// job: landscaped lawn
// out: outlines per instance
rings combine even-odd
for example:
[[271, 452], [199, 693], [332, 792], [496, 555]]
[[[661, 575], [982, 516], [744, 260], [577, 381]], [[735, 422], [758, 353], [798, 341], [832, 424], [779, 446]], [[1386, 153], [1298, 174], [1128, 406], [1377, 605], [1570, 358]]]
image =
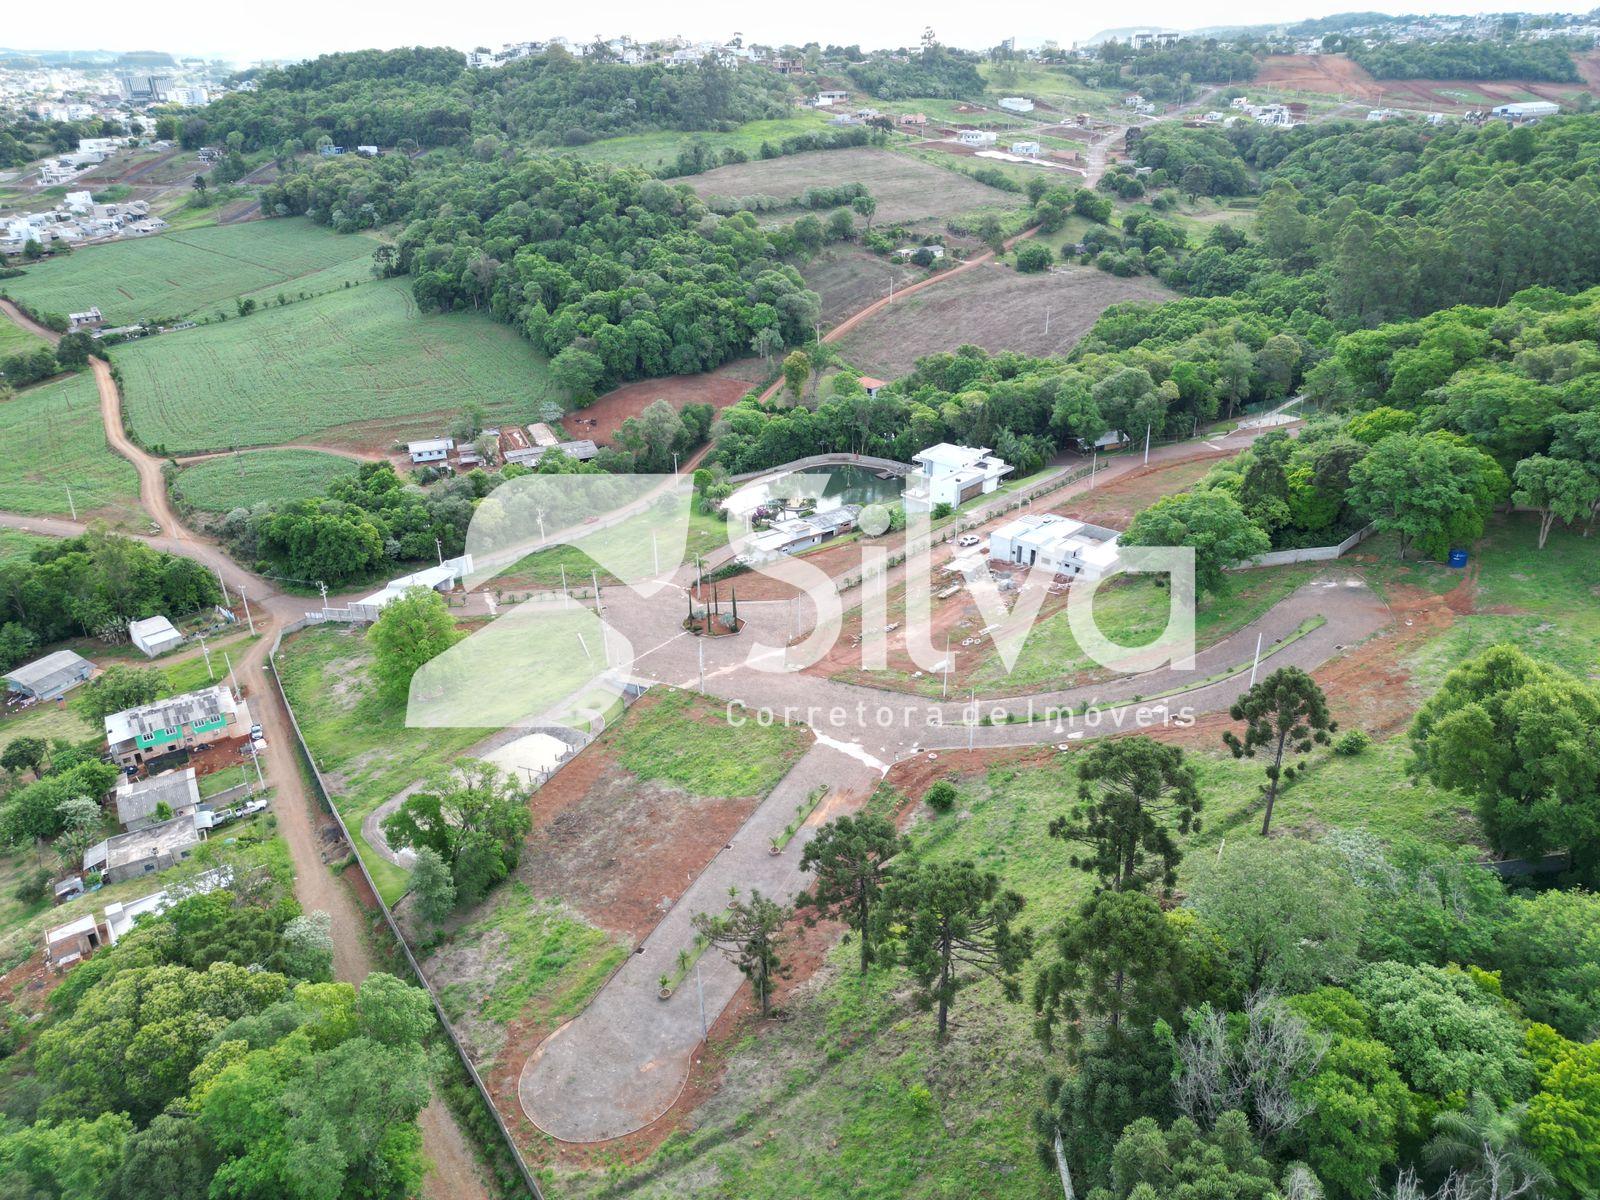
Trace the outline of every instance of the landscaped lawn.
[[89, 373], [81, 373], [25, 389], [0, 406], [0, 510], [33, 515], [69, 515], [74, 503], [80, 518], [99, 513], [118, 521], [137, 514], [138, 480], [133, 466], [112, 452], [106, 443], [95, 382]]
[[254, 221], [182, 231], [88, 247], [25, 267], [25, 275], [0, 281], [0, 292], [19, 299], [38, 312], [65, 313], [98, 307], [111, 325], [142, 320], [233, 315], [238, 298], [253, 297], [262, 304], [274, 303], [280, 292], [293, 299], [303, 292], [314, 295], [343, 287], [345, 281], [371, 279], [371, 256], [378, 242], [370, 236], [336, 234], [303, 218]]
[[359, 463], [341, 456], [313, 450], [284, 449], [246, 452], [205, 460], [183, 469], [170, 484], [173, 495], [198, 510], [222, 514], [238, 506], [249, 507], [264, 501], [305, 499], [323, 496], [328, 486], [338, 479], [355, 476]]
[[805, 730], [777, 723], [764, 726], [751, 722], [737, 728], [727, 721], [722, 706], [688, 692], [662, 688], [648, 704], [634, 708], [631, 719], [619, 730], [615, 741], [618, 764], [642, 781], [662, 781], [704, 798], [731, 798], [766, 795], [780, 781], [811, 742]]
[[425, 314], [418, 310], [405, 279], [366, 284], [218, 324], [145, 339], [116, 349], [114, 359], [122, 374], [127, 415], [132, 431], [145, 444], [177, 453], [275, 444], [310, 437], [386, 446], [409, 437], [439, 434], [450, 416], [473, 404], [490, 417], [534, 421], [541, 402], [559, 398], [541, 356], [510, 327], [473, 313]]

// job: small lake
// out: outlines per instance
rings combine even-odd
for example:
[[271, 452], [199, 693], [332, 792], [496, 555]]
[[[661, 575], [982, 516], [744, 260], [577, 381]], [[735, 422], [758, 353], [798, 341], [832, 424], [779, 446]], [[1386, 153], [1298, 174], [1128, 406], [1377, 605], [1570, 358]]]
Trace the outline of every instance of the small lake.
[[764, 504], [789, 496], [817, 497], [819, 511], [848, 504], [863, 506], [875, 503], [890, 503], [900, 500], [904, 484], [902, 477], [879, 478], [877, 470], [856, 466], [838, 466], [813, 469], [802, 473], [780, 473], [753, 480], [739, 489], [726, 503], [729, 514], [744, 515]]

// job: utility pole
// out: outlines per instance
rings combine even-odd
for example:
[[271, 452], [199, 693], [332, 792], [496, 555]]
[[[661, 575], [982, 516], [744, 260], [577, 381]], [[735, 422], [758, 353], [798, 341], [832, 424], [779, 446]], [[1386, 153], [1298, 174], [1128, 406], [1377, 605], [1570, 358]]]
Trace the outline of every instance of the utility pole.
[[1250, 679], [1250, 687], [1254, 688], [1261, 655], [1263, 632], [1258, 630], [1258, 637]]
[[889, 286], [888, 303], [892, 305], [894, 290], [894, 278], [891, 272], [889, 279]]
[[1147, 423], [1147, 433], [1145, 441], [1143, 465], [1148, 465], [1149, 456], [1150, 440], [1152, 426]]
[[246, 592], [242, 585], [239, 590], [241, 599], [244, 605], [248, 624], [252, 637], [256, 634]]
[[563, 608], [570, 606], [570, 599], [564, 565], [563, 563], [560, 567], [563, 602]]
[[600, 591], [597, 578], [597, 571], [592, 568], [591, 573], [592, 583], [594, 591], [595, 609], [597, 615], [603, 612]]
[[675, 450], [673, 453], [673, 471], [674, 475], [678, 475], [680, 473], [679, 468], [679, 453]]
[[203, 635], [197, 635], [201, 646], [208, 673], [208, 679], [212, 682], [216, 681], [205, 639]]
[[259, 755], [255, 747], [255, 739], [251, 738], [251, 754], [252, 760], [256, 773], [259, 787], [264, 790], [264, 779], [259, 761]]
[[215, 571], [221, 592], [224, 607], [228, 606], [228, 588], [219, 566]]
[[1050, 329], [1051, 310], [1050, 306], [1046, 306], [1045, 312], [1044, 333], [1046, 338], [1048, 338]]
[[226, 650], [224, 653], [225, 662], [227, 666], [232, 688], [236, 696], [240, 691], [238, 681], [231, 662], [231, 657]]
[[322, 611], [325, 618], [327, 610], [327, 587], [324, 581], [319, 581], [318, 586], [322, 604]]
[[77, 521], [77, 515], [74, 501], [71, 490], [70, 485], [66, 485], [66, 492], [73, 521]]
[[436, 551], [439, 565], [443, 566], [442, 547], [442, 542], [440, 538], [436, 537], [435, 539], [436, 545]]

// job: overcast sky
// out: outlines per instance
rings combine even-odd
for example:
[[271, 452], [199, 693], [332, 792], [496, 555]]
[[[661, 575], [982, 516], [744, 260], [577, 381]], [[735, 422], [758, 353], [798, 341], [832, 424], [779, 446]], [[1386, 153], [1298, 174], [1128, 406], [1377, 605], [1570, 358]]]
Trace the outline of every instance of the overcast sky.
[[[367, 0], [271, 0], [267, 3], [208, 0], [163, 0], [160, 4], [79, 25], [47, 21], [13, 21], [0, 36], [0, 44], [19, 49], [150, 49], [244, 60], [306, 57], [331, 51], [419, 44], [471, 48], [563, 34], [574, 40], [628, 33], [641, 39], [679, 34], [692, 39], [722, 39], [740, 31], [747, 40], [775, 44], [813, 40], [873, 48], [914, 44], [930, 21], [941, 42], [981, 49], [1014, 35], [1021, 44], [1051, 37], [1065, 45], [1109, 27], [1144, 25], [1184, 29], [1216, 25], [1270, 23], [1380, 6], [1373, 3], [1284, 3], [1280, 0], [1143, 0], [1129, 5], [1059, 5], [1027, 0], [989, 0], [981, 4], [914, 4], [898, 0], [854, 7], [754, 4], [746, 0], [697, 0], [681, 7], [652, 0], [603, 0], [583, 5], [533, 5], [505, 0], [475, 0], [461, 4], [400, 0], [380, 4]], [[1502, 12], [1506, 5], [1468, 3], [1439, 5], [1404, 3], [1393, 12]], [[1583, 11], [1581, 4], [1525, 2], [1522, 12]], [[59, 35], [71, 27], [94, 39], [93, 46], [63, 44]]]

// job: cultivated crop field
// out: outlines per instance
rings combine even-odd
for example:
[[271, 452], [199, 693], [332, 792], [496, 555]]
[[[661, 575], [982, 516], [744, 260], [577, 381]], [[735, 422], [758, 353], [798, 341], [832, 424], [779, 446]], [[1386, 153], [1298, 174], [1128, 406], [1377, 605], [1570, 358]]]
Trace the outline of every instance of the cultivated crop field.
[[0, 289], [38, 311], [64, 313], [98, 307], [110, 324], [130, 323], [145, 318], [177, 318], [208, 315], [220, 310], [232, 315], [236, 299], [252, 295], [261, 305], [274, 302], [279, 291], [294, 299], [302, 290], [312, 295], [344, 286], [344, 281], [370, 279], [370, 257], [377, 243], [369, 236], [336, 234], [299, 217], [196, 229], [90, 247], [30, 266], [22, 277], [0, 281]]
[[0, 405], [0, 444], [6, 448], [0, 456], [0, 510], [33, 515], [65, 515], [71, 513], [66, 490], [70, 484], [79, 516], [98, 512], [114, 519], [129, 516], [137, 509], [138, 484], [134, 467], [108, 448], [99, 412], [97, 390], [92, 376], [85, 372], [26, 389]]
[[[822, 112], [810, 112], [786, 118], [748, 122], [729, 132], [690, 132], [671, 130], [623, 136], [601, 140], [579, 147], [563, 148], [558, 153], [570, 153], [586, 161], [639, 166], [651, 169], [673, 163], [683, 149], [697, 142], [716, 152], [731, 147], [740, 149], [753, 158], [758, 155], [763, 142], [779, 143], [784, 138], [826, 128], [826, 118]], [[684, 182], [673, 178], [669, 183]]]
[[174, 496], [196, 509], [207, 512], [224, 513], [237, 506], [249, 506], [268, 500], [294, 500], [321, 496], [334, 480], [354, 476], [359, 465], [351, 459], [314, 450], [289, 449], [256, 451], [218, 457], [185, 468], [170, 485]]
[[23, 329], [3, 315], [0, 315], [0, 358], [23, 353], [30, 353], [46, 347], [44, 341], [34, 334]]
[[990, 351], [1012, 350], [1036, 356], [1066, 354], [1108, 305], [1125, 301], [1170, 299], [1173, 293], [1149, 276], [1119, 278], [1094, 268], [1068, 267], [1042, 274], [1020, 274], [1008, 267], [989, 262], [928, 289], [900, 299], [845, 334], [836, 344], [845, 361], [862, 370], [891, 379], [910, 370], [918, 358], [965, 344], [978, 345]]
[[864, 183], [878, 203], [874, 222], [883, 223], [942, 218], [986, 208], [1016, 209], [1026, 204], [1023, 196], [994, 189], [959, 174], [909, 156], [882, 149], [862, 147], [805, 154], [722, 167], [686, 180], [700, 196], [739, 197], [761, 193], [782, 199], [799, 197], [808, 187], [853, 183]]
[[821, 297], [821, 323], [830, 326], [887, 295], [889, 280], [899, 289], [926, 276], [928, 271], [897, 259], [885, 259], [853, 245], [835, 244], [827, 247], [800, 266], [806, 285]]
[[143, 443], [177, 453], [277, 444], [313, 435], [341, 444], [387, 446], [395, 440], [439, 432], [440, 417], [476, 403], [488, 416], [535, 419], [539, 402], [557, 398], [543, 359], [510, 328], [473, 313], [421, 314], [413, 301], [407, 280], [397, 279], [363, 285], [231, 321], [146, 339], [115, 350], [114, 359], [123, 376], [125, 402], [132, 430]]

